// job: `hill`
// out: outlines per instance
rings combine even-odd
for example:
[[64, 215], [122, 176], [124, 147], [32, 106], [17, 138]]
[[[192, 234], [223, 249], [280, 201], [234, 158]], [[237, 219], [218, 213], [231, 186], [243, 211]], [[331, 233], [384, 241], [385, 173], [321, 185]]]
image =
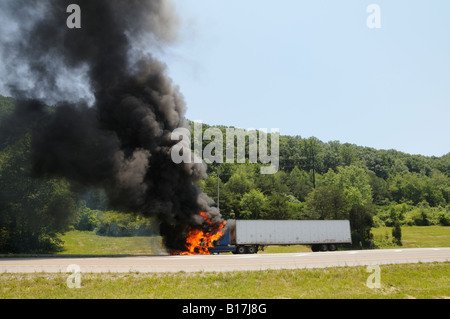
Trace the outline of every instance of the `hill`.
[[[208, 177], [199, 183], [199, 187], [214, 200], [219, 207], [223, 218], [254, 219], [350, 219], [355, 242], [368, 243], [371, 237], [370, 230], [373, 226], [392, 226], [396, 223], [411, 225], [450, 225], [450, 153], [440, 157], [431, 157], [408, 154], [394, 150], [380, 150], [337, 141], [324, 142], [314, 137], [288, 136], [279, 136], [279, 170], [274, 174], [260, 174], [261, 164], [249, 164], [249, 131], [240, 131], [245, 137], [245, 163], [238, 163], [234, 152], [232, 163], [226, 163], [227, 153], [223, 146], [223, 163], [208, 163]], [[84, 189], [78, 193], [68, 186], [67, 181], [35, 181], [28, 176], [32, 135], [33, 130], [24, 123], [21, 129], [6, 131], [2, 129], [1, 121], [9, 121], [14, 109], [14, 99], [0, 96], [0, 185], [4, 196], [0, 196], [0, 250], [8, 250], [13, 225], [20, 223], [14, 216], [30, 216], [30, 210], [54, 219], [55, 228], [46, 236], [46, 244], [50, 245], [53, 234], [80, 224], [78, 220], [86, 214], [94, 215], [94, 210], [107, 211], [107, 202], [100, 190]], [[225, 142], [228, 127], [203, 125], [202, 133], [211, 128], [222, 134]], [[77, 204], [77, 212], [59, 211], [61, 206], [72, 207], [82, 198], [83, 204]], [[202, 151], [212, 140], [202, 139]], [[49, 210], [47, 201], [54, 202], [53, 210]], [[191, 121], [191, 136], [195, 137], [194, 125]], [[28, 206], [23, 206], [24, 195], [29, 201]], [[268, 134], [269, 150], [272, 137]], [[45, 125], [45, 119], [41, 119], [40, 125]], [[44, 195], [40, 189], [48, 189]], [[91, 229], [100, 226], [91, 224]], [[234, 138], [236, 148], [238, 138]], [[35, 235], [40, 233], [29, 231]]]

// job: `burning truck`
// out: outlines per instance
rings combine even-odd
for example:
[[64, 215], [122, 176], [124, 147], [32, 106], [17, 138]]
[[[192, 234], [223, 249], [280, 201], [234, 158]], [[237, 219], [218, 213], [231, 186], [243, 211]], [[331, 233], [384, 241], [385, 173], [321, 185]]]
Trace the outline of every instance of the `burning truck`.
[[[191, 229], [187, 237], [184, 251], [176, 252], [173, 254], [216, 254], [226, 252], [230, 252], [238, 254], [252, 254], [264, 249], [265, 246], [272, 245], [310, 245], [313, 252], [324, 251], [336, 251], [339, 244], [352, 244], [351, 235], [350, 224], [348, 220], [230, 220], [222, 223], [217, 229], [210, 228], [207, 232], [196, 229]], [[208, 224], [212, 225], [208, 218], [206, 213], [200, 214]]]
[[[157, 58], [167, 45], [176, 39], [179, 22], [172, 2], [168, 0], [143, 0], [139, 1], [119, 0], [49, 0], [45, 1], [33, 1], [33, 5], [27, 6], [21, 1], [0, 1], [0, 14], [4, 27], [0, 32], [0, 55], [3, 71], [0, 83], [17, 102], [13, 115], [3, 129], [12, 131], [22, 129], [31, 133], [31, 155], [32, 177], [45, 179], [62, 178], [70, 182], [74, 189], [94, 188], [103, 189], [107, 195], [110, 209], [140, 214], [157, 219], [164, 245], [169, 252], [184, 254], [207, 254], [226, 249], [236, 252], [253, 252], [271, 241], [261, 241], [260, 232], [249, 232], [251, 241], [241, 242], [243, 221], [236, 221], [235, 237], [227, 245], [223, 245], [233, 222], [226, 224], [217, 208], [213, 207], [213, 201], [195, 185], [200, 180], [206, 178], [206, 164], [193, 162], [174, 163], [170, 155], [178, 141], [172, 139], [174, 130], [189, 129], [184, 98], [178, 88], [167, 75], [166, 65]], [[66, 24], [68, 16], [67, 7], [77, 5], [81, 13], [81, 27], [72, 29]], [[267, 229], [264, 235], [277, 237], [284, 229], [270, 230], [268, 224], [254, 224], [256, 229]], [[317, 243], [330, 245], [334, 243], [332, 237], [324, 237]], [[294, 237], [292, 243], [305, 242]]]
[[[178, 87], [167, 74], [167, 66], [159, 59], [165, 47], [177, 39], [179, 22], [174, 5], [170, 0], [143, 0], [139, 1], [119, 0], [50, 0], [33, 1], [28, 6], [22, 1], [0, 1], [0, 14], [4, 27], [0, 32], [0, 53], [2, 73], [0, 83], [17, 102], [13, 116], [4, 129], [12, 131], [22, 129], [30, 131], [32, 138], [31, 145], [32, 177], [45, 179], [64, 178], [78, 191], [91, 188], [104, 190], [108, 198], [108, 209], [139, 214], [157, 219], [164, 244], [169, 251], [186, 251], [186, 238], [199, 237], [206, 238], [206, 246], [210, 246], [219, 234], [223, 221], [218, 209], [212, 206], [212, 200], [196, 186], [196, 182], [206, 177], [206, 163], [173, 163], [170, 153], [177, 142], [171, 138], [176, 129], [191, 129], [185, 116], [186, 104]], [[69, 28], [67, 22], [69, 15], [67, 8], [73, 5], [80, 9], [81, 23], [80, 28]]]

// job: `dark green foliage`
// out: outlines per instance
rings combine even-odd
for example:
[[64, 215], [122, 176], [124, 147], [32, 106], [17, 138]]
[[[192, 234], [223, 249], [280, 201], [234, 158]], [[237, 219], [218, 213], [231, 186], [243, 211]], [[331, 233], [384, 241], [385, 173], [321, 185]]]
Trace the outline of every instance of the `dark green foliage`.
[[[220, 209], [224, 218], [261, 219], [349, 219], [351, 222], [353, 241], [356, 245], [369, 243], [371, 226], [393, 226], [396, 221], [402, 225], [450, 225], [450, 153], [439, 158], [407, 154], [393, 150], [379, 150], [336, 141], [325, 143], [315, 138], [305, 139], [299, 136], [280, 136], [280, 169], [275, 175], [261, 175], [258, 170], [259, 164], [220, 164], [221, 170], [219, 178], [220, 200]], [[212, 199], [217, 200], [217, 163], [209, 167], [210, 176], [200, 186]], [[203, 141], [203, 147], [207, 145], [209, 141]], [[225, 133], [225, 127], [220, 127], [221, 131]], [[420, 203], [427, 203], [427, 208]], [[260, 204], [253, 203], [259, 199]]]
[[445, 226], [450, 226], [450, 211], [446, 211], [448, 212], [439, 212], [438, 215], [438, 220], [440, 225]]
[[101, 211], [95, 210], [93, 210], [88, 207], [86, 207], [86, 201], [85, 203], [84, 201], [80, 203], [80, 207], [78, 209], [78, 221], [74, 224], [74, 228], [81, 231], [92, 231], [97, 227], [98, 223], [98, 216], [100, 212]]
[[29, 252], [38, 253], [57, 251], [60, 247], [62, 242], [58, 239], [58, 234], [68, 230], [70, 225], [74, 220], [76, 209], [72, 193], [66, 181], [53, 179], [45, 180], [35, 179], [29, 176], [30, 172], [29, 150], [30, 136], [26, 134], [14, 144], [9, 146], [0, 153], [0, 253], [25, 253]]
[[402, 233], [400, 223], [397, 219], [397, 221], [395, 221], [394, 226], [392, 230], [392, 235], [394, 241], [395, 239], [396, 243], [396, 244], [401, 245], [402, 243]]
[[328, 186], [326, 185], [322, 185], [313, 190], [308, 196], [306, 201], [307, 205], [308, 217], [312, 219], [317, 219], [321, 220], [330, 219], [348, 219], [348, 212], [347, 205], [345, 199], [344, 191], [340, 188], [332, 185]]
[[148, 219], [137, 215], [120, 213], [120, 212], [109, 211], [107, 212], [102, 212], [97, 215], [98, 220], [95, 231], [97, 235], [108, 236], [122, 237], [135, 236], [146, 236], [155, 235], [156, 231], [154, 224]]
[[[228, 219], [350, 219], [354, 245], [369, 243], [371, 226], [388, 226], [398, 230], [401, 225], [439, 225], [450, 226], [450, 153], [440, 157], [429, 157], [407, 154], [393, 150], [381, 150], [333, 141], [326, 143], [314, 138], [303, 138], [299, 136], [279, 136], [280, 170], [274, 175], [261, 175], [260, 164], [218, 163], [208, 164], [208, 177], [198, 184], [216, 203], [219, 189], [219, 201], [222, 218]], [[43, 118], [15, 126], [13, 130], [2, 129], [1, 122], [14, 117], [14, 99], [0, 96], [0, 252], [49, 252], [57, 250], [60, 245], [58, 234], [72, 227], [81, 230], [95, 230], [98, 234], [116, 236], [130, 236], [156, 233], [157, 224], [136, 215], [108, 211], [108, 204], [104, 192], [99, 189], [84, 189], [75, 195], [67, 181], [54, 179], [40, 180], [30, 177], [30, 145], [32, 138], [29, 127], [39, 125]], [[226, 140], [226, 127], [217, 126]], [[248, 159], [248, 137], [246, 137], [246, 159]], [[211, 141], [202, 141], [203, 150]], [[203, 124], [203, 132], [211, 126]], [[75, 202], [80, 199], [79, 203], [77, 209]], [[226, 156], [224, 147], [224, 161]]]
[[156, 223], [152, 223], [150, 219], [133, 214], [127, 214], [119, 212], [94, 210], [86, 206], [86, 201], [80, 201], [78, 209], [78, 218], [74, 225], [74, 229], [82, 231], [95, 231], [96, 234], [104, 236], [124, 237], [137, 236], [149, 236], [157, 234]]

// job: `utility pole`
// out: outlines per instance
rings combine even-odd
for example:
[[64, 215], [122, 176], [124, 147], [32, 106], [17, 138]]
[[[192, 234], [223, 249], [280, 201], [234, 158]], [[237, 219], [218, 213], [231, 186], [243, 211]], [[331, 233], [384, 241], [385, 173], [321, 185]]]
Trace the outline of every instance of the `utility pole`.
[[315, 171], [315, 153], [313, 147], [312, 150], [312, 159], [313, 163], [312, 161], [313, 177], [313, 187], [315, 190], [316, 186]]
[[217, 185], [217, 208], [220, 209], [219, 199], [220, 197], [220, 182], [219, 184], [220, 180], [220, 167], [218, 164], [218, 169], [217, 176], [218, 180]]

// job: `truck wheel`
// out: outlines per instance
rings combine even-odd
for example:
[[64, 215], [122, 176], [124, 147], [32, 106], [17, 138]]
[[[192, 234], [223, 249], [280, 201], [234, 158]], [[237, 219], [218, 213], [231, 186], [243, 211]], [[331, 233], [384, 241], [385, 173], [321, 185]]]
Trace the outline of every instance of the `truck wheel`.
[[321, 244], [320, 247], [320, 251], [324, 252], [328, 250], [328, 245], [324, 244]]
[[248, 251], [247, 250], [245, 246], [238, 246], [236, 250], [237, 253], [240, 254], [244, 254]]
[[314, 244], [311, 246], [311, 250], [314, 252], [318, 252], [320, 250], [320, 246], [318, 244]]
[[329, 244], [328, 246], [328, 250], [331, 251], [336, 251], [337, 249], [337, 248], [336, 244]]
[[257, 252], [257, 247], [255, 246], [250, 246], [247, 248], [247, 252], [250, 254], [258, 253]]

